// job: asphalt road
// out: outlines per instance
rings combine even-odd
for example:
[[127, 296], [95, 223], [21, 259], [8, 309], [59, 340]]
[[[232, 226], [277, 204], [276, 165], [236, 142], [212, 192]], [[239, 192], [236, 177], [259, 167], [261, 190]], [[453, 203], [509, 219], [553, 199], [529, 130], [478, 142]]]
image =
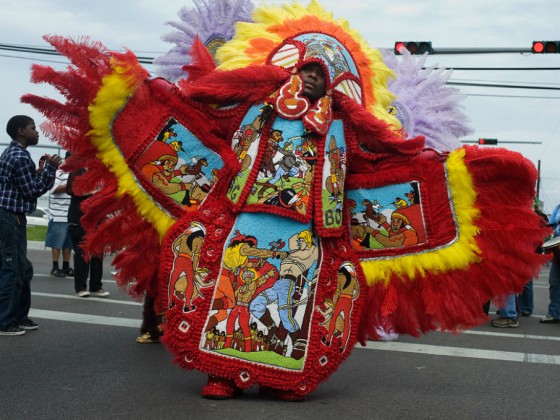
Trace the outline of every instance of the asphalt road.
[[141, 305], [119, 291], [111, 276], [109, 263], [105, 265], [104, 288], [112, 293], [110, 298], [79, 298], [74, 295], [72, 278], [50, 278], [50, 250], [32, 249], [29, 254], [35, 268], [31, 317], [40, 324], [40, 329], [18, 337], [0, 337], [0, 419], [136, 419], [338, 419], [560, 419], [560, 324], [550, 325], [538, 324], [538, 317], [545, 315], [548, 298], [547, 269], [543, 270], [535, 286], [535, 316], [522, 319], [519, 329], [498, 329], [485, 325], [459, 335], [432, 333], [421, 338], [401, 337], [393, 343], [370, 342], [366, 348], [359, 346], [337, 372], [302, 403], [288, 403], [259, 397], [255, 388], [236, 400], [214, 401], [201, 398], [198, 393], [207, 380], [202, 373], [185, 371], [173, 364], [171, 354], [160, 344], [142, 345], [135, 343], [142, 312]]

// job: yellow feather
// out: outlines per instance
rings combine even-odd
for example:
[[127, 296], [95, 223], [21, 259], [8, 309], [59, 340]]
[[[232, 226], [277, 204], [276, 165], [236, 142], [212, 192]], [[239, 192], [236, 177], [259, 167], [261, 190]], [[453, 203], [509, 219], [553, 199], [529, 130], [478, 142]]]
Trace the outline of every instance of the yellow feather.
[[104, 164], [116, 177], [118, 181], [118, 196], [130, 195], [137, 207], [138, 213], [155, 227], [161, 239], [164, 235], [176, 221], [157, 206], [149, 195], [145, 193], [132, 173], [120, 151], [115, 144], [111, 131], [112, 120], [126, 103], [129, 97], [137, 88], [141, 81], [128, 76], [130, 66], [121, 63], [113, 62], [114, 72], [103, 79], [103, 85], [89, 108], [90, 120], [92, 130], [88, 133], [93, 144], [97, 149], [97, 155]]

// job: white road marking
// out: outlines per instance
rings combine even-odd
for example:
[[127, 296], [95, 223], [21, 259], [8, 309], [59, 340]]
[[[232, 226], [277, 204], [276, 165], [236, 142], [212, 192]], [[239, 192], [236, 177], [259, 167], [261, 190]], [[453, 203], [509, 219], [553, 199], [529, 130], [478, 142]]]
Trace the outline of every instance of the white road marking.
[[[400, 342], [376, 342], [370, 341], [363, 347], [358, 347], [358, 349], [378, 350], [422, 354], [426, 355], [460, 357], [504, 361], [560, 365], [560, 356], [554, 355], [488, 350], [469, 348], [406, 343]], [[47, 319], [60, 321], [140, 329], [141, 320], [135, 319], [56, 311], [36, 309], [30, 309], [30, 317], [40, 319]], [[488, 335], [543, 340], [559, 340], [559, 337], [501, 333], [488, 333]]]
[[[49, 274], [34, 274], [34, 277], [50, 277], [54, 279], [56, 277], [54, 277]], [[105, 283], [115, 283], [116, 285], [116, 281], [113, 279], [108, 279], [102, 278], [102, 282]], [[58, 280], [63, 281], [67, 280], [65, 279], [72, 280], [73, 280], [73, 277], [61, 277], [63, 278], [58, 278]]]
[[[369, 341], [364, 348], [358, 345], [358, 349], [378, 350], [413, 353], [426, 355], [460, 357], [504, 361], [560, 365], [560, 355], [552, 355], [467, 348], [398, 342], [381, 342]], [[70, 322], [140, 329], [141, 319], [124, 318], [36, 309], [31, 308], [30, 317], [34, 318]], [[560, 341], [560, 337], [488, 331], [469, 330], [462, 333], [469, 334], [507, 338], [518, 338], [535, 340]], [[31, 293], [35, 296], [95, 301], [114, 304], [141, 306], [138, 302], [94, 297], [82, 298], [72, 295], [35, 292]]]
[[480, 335], [501, 337], [514, 338], [521, 338], [538, 340], [555, 341], [560, 341], [560, 337], [552, 336], [547, 336], [524, 334], [507, 333], [493, 332], [472, 330], [468, 330], [463, 332], [463, 334], [469, 334]]
[[135, 319], [104, 316], [85, 314], [35, 309], [31, 308], [29, 315], [31, 318], [57, 320], [57, 321], [61, 321], [92, 324], [133, 328], [139, 329], [141, 325], [141, 320]]
[[112, 299], [110, 297], [104, 298], [89, 297], [85, 298], [79, 297], [75, 295], [59, 294], [48, 293], [38, 292], [32, 292], [32, 296], [50, 297], [55, 298], [72, 299], [86, 301], [96, 301], [109, 303], [116, 304], [129, 305], [140, 306], [143, 304], [133, 301], [127, 301]]
[[368, 342], [365, 347], [366, 349], [414, 353], [427, 355], [461, 357], [492, 360], [535, 363], [560, 365], [560, 356], [556, 355], [551, 355], [526, 353], [488, 350], [442, 346], [413, 344], [397, 342]]

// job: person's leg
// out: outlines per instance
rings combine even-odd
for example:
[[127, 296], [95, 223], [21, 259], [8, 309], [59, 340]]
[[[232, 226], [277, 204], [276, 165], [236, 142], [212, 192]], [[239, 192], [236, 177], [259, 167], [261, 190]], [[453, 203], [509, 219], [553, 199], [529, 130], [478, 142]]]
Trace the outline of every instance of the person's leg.
[[64, 277], [64, 275], [60, 268], [59, 264], [60, 254], [61, 251], [63, 238], [61, 236], [60, 227], [60, 223], [54, 222], [53, 220], [49, 220], [47, 230], [45, 241], [45, 245], [47, 248], [51, 248], [52, 262], [52, 268], [50, 272], [50, 276], [60, 277]]
[[534, 308], [533, 285], [533, 279], [525, 285], [523, 290], [521, 294], [519, 295], [518, 300], [519, 300], [520, 312], [522, 316], [528, 316], [532, 314]]
[[155, 298], [148, 293], [145, 294], [143, 305], [142, 323], [140, 329], [140, 336], [136, 340], [137, 343], [159, 343], [159, 339], [162, 334], [162, 329], [161, 325], [162, 320], [162, 316], [157, 314], [155, 306], [156, 305]]
[[17, 321], [23, 321], [27, 320], [31, 304], [31, 294], [30, 283], [33, 277], [33, 266], [31, 262], [27, 257], [27, 228], [25, 224], [17, 225], [17, 236], [18, 258], [19, 274], [21, 281], [21, 292], [19, 304], [17, 308]]
[[70, 261], [72, 250], [72, 243], [68, 229], [68, 223], [60, 223], [63, 227], [64, 235], [64, 241], [62, 247], [63, 263], [62, 270], [66, 276], [73, 277], [74, 273], [73, 269], [70, 266]]
[[74, 281], [76, 293], [83, 291], [87, 291], [87, 280], [89, 272], [89, 265], [85, 261], [83, 257], [83, 251], [80, 246], [84, 233], [81, 227], [82, 226], [71, 224], [68, 229], [72, 241], [74, 253]]
[[56, 271], [60, 269], [59, 264], [60, 252], [62, 251], [58, 248], [53, 248], [55, 247], [51, 248], [52, 258], [52, 269], [51, 274], [54, 274], [53, 271]]
[[518, 327], [516, 301], [516, 294], [510, 294], [503, 297], [504, 300], [502, 305], [499, 309], [500, 313], [499, 318], [493, 320], [491, 323], [492, 326], [502, 328], [514, 328]]
[[17, 322], [17, 315], [14, 309], [17, 306], [11, 301], [19, 301], [21, 293], [21, 284], [19, 278], [18, 271], [17, 222], [17, 216], [5, 209], [0, 207], [0, 307], [0, 330], [3, 331], [7, 330]]
[[292, 293], [293, 287], [292, 280], [282, 278], [277, 280], [272, 287], [276, 292], [278, 299], [278, 312], [281, 322], [288, 332], [292, 333], [300, 329], [300, 327], [297, 321], [293, 316], [292, 311], [292, 302], [293, 304]]
[[62, 249], [63, 259], [63, 264], [62, 269], [63, 273], [67, 276], [73, 276], [74, 273], [72, 267], [71, 269], [70, 264], [71, 252], [72, 252], [71, 248], [64, 248]]
[[548, 308], [548, 315], [556, 319], [560, 319], [560, 267], [558, 263], [552, 262], [550, 269], [549, 278], [549, 294], [550, 302]]
[[102, 289], [103, 261], [101, 258], [91, 256], [89, 263], [89, 269], [90, 273], [89, 286], [90, 292], [94, 292], [98, 291]]
[[504, 318], [517, 319], [516, 300], [516, 295], [514, 294], [509, 294], [504, 302], [504, 306], [500, 308], [500, 317]]

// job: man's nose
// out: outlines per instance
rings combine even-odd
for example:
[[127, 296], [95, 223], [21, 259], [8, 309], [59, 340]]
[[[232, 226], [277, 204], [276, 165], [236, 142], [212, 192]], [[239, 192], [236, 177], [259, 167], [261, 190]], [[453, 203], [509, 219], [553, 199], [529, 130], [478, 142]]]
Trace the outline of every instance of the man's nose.
[[310, 76], [311, 76], [316, 79], [320, 78], [319, 77], [319, 70], [315, 69], [312, 69], [310, 72]]

